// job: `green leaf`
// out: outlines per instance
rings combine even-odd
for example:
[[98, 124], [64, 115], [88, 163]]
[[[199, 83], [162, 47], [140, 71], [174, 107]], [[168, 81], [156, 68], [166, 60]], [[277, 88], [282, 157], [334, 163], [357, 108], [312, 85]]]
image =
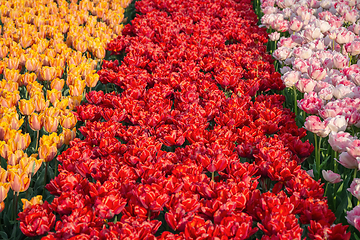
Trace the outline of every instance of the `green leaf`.
[[1, 231], [0, 234], [1, 239], [5, 240], [8, 239], [8, 234], [7, 236], [6, 232]]
[[354, 231], [353, 234], [354, 238], [355, 236], [355, 240], [360, 240], [360, 238]]

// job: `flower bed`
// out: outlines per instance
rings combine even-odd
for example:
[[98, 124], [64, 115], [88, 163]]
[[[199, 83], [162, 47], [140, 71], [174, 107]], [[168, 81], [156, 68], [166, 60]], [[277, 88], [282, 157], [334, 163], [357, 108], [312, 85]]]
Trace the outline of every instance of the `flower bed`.
[[[83, 136], [70, 142], [70, 147], [59, 156], [59, 175], [45, 187], [55, 198], [51, 204], [35, 204], [20, 214], [20, 227], [27, 236], [44, 234], [30, 224], [40, 219], [50, 226], [48, 235], [44, 239], [121, 239], [208, 239], [212, 238], [231, 239], [259, 238], [264, 239], [300, 239], [307, 235], [312, 239], [350, 239], [350, 233], [346, 233], [347, 226], [334, 225], [335, 215], [329, 210], [322, 185], [309, 176], [299, 165], [312, 153], [314, 147], [307, 141], [301, 141], [307, 133], [296, 126], [294, 113], [282, 106], [286, 98], [277, 94], [259, 95], [284, 88], [279, 74], [275, 72], [271, 57], [266, 52], [267, 33], [256, 25], [257, 19], [250, 1], [217, 0], [165, 1], [144, 0], [136, 3], [137, 10], [141, 13], [123, 30], [123, 35], [109, 43], [108, 50], [123, 57], [122, 61], [104, 61], [99, 74], [101, 83], [116, 85], [122, 93], [107, 93], [92, 91], [86, 95], [87, 103], [77, 107], [77, 119], [87, 124], [79, 129]], [[52, 232], [53, 212], [60, 215]]]
[[[337, 217], [342, 218], [347, 215], [346, 220], [358, 230], [360, 230], [359, 219], [359, 180], [357, 173], [359, 168], [360, 152], [359, 128], [360, 124], [360, 63], [359, 58], [360, 48], [359, 26], [360, 6], [358, 1], [312, 1], [304, 4], [300, 1], [263, 1], [261, 6], [265, 14], [261, 21], [267, 27], [276, 31], [271, 34], [278, 48], [274, 51], [274, 57], [280, 61], [281, 65], [282, 78], [286, 86], [294, 89], [296, 105], [297, 95], [300, 95], [297, 106], [302, 110], [300, 114], [305, 121], [304, 125], [306, 129], [313, 133], [316, 146], [315, 162], [312, 167], [314, 171], [316, 180], [322, 175], [329, 185], [334, 185], [334, 192], [328, 192], [328, 196], [334, 203], [332, 208], [338, 212]], [[344, 191], [339, 195], [336, 190], [342, 180], [343, 189], [350, 186], [349, 191]], [[329, 158], [337, 160], [326, 162]], [[355, 230], [358, 238], [360, 233]], [[297, 90], [302, 93], [296, 95]], [[279, 39], [281, 31], [283, 36]], [[291, 36], [283, 33], [289, 32]]]

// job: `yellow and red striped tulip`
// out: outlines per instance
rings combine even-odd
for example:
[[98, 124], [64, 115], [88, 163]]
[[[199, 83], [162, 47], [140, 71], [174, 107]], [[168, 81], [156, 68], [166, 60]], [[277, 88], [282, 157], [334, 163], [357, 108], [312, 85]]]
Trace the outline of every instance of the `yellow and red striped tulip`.
[[27, 190], [30, 184], [30, 178], [29, 178], [27, 173], [22, 171], [21, 169], [9, 169], [8, 172], [9, 173], [8, 180], [9, 180], [11, 189], [15, 192], [22, 192]]
[[51, 67], [45, 66], [41, 68], [40, 73], [43, 80], [48, 81], [52, 81], [56, 76], [56, 69], [55, 67]]
[[60, 91], [56, 89], [51, 89], [53, 90], [47, 90], [47, 99], [51, 101], [50, 102], [53, 104], [56, 102], [54, 101], [58, 101], [62, 98], [62, 94], [61, 91]]
[[99, 80], [99, 75], [95, 73], [96, 74], [88, 74], [85, 79], [86, 85], [87, 86], [93, 88], [91, 87], [95, 87]]
[[50, 87], [51, 85], [51, 89], [58, 89], [56, 90], [61, 91], [63, 89], [65, 82], [65, 80], [64, 79], [54, 78], [56, 79], [52, 80]]
[[8, 192], [10, 188], [10, 183], [6, 183], [0, 182], [0, 200], [1, 200], [0, 202], [2, 202], [6, 199]]
[[69, 145], [70, 141], [72, 141], [76, 136], [76, 128], [70, 129], [64, 128], [62, 133], [64, 137], [64, 143], [67, 145]]
[[59, 117], [54, 117], [46, 115], [44, 117], [44, 129], [49, 133], [56, 132], [58, 127], [59, 121]]
[[34, 72], [40, 69], [41, 67], [41, 61], [40, 63], [39, 59], [35, 58], [28, 58], [25, 63], [25, 66], [28, 71], [34, 71]]
[[44, 162], [49, 162], [55, 157], [57, 153], [57, 149], [56, 144], [49, 145], [48, 143], [44, 144], [40, 144], [40, 146], [38, 150], [39, 154], [39, 158], [44, 160]]

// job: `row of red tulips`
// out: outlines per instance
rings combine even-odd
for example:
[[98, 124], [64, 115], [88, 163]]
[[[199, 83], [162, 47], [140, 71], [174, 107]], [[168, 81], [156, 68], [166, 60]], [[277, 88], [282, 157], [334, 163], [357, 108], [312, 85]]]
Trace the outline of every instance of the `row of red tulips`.
[[[140, 13], [124, 30], [123, 35], [109, 43], [109, 49], [115, 54], [126, 55], [120, 65], [118, 61], [104, 61], [102, 70], [98, 73], [103, 84], [112, 83], [121, 88], [121, 93], [90, 92], [86, 97], [87, 103], [77, 107], [77, 118], [87, 124], [79, 129], [84, 138], [72, 141], [69, 148], [59, 156], [59, 175], [45, 187], [55, 198], [51, 204], [33, 205], [19, 214], [21, 231], [28, 236], [35, 236], [47, 233], [46, 239], [243, 239], [251, 238], [272, 239], [300, 239], [307, 235], [312, 239], [349, 239], [351, 234], [346, 232], [348, 226], [334, 225], [335, 217], [328, 207], [321, 184], [310, 177], [299, 165], [311, 154], [314, 146], [300, 140], [306, 135], [306, 131], [296, 126], [293, 113], [283, 107], [284, 97], [276, 94], [255, 96], [259, 91], [278, 90], [283, 88], [280, 75], [276, 73], [264, 46], [267, 40], [267, 33], [256, 26], [257, 18], [249, 0], [142, 0], [135, 5]], [[56, 222], [54, 212], [59, 217]]]

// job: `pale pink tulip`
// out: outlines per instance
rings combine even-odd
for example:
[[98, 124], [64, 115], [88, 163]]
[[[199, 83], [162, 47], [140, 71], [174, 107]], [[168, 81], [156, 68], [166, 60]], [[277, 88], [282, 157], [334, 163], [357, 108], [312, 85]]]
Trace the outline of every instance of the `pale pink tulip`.
[[322, 122], [318, 116], [309, 116], [308, 118], [307, 116], [305, 123], [304, 122], [304, 127], [309, 131], [321, 137], [325, 137], [330, 133], [330, 129], [328, 128], [327, 127], [324, 122]]
[[286, 86], [287, 87], [291, 87], [295, 85], [298, 81], [300, 77], [300, 73], [296, 71], [290, 71], [286, 73], [282, 76], [282, 79], [284, 83]]
[[315, 80], [321, 80], [325, 78], [326, 74], [326, 70], [324, 68], [316, 66], [317, 65], [310, 65], [308, 69], [308, 73], [311, 78]]
[[338, 174], [333, 172], [334, 171], [329, 170], [325, 171], [327, 170], [322, 170], [322, 175], [324, 179], [328, 182], [335, 184], [340, 182], [344, 180], [341, 179], [341, 175]]
[[360, 231], [360, 205], [358, 205], [351, 210], [352, 211], [347, 211], [347, 215], [346, 218], [349, 224], [350, 224], [356, 228], [356, 229]]
[[356, 139], [358, 140], [354, 140], [346, 149], [349, 155], [350, 155], [355, 158], [356, 158], [360, 157], [360, 140]]
[[343, 84], [338, 84], [340, 85], [336, 86], [333, 92], [333, 95], [338, 99], [347, 98], [345, 97], [351, 98], [355, 95], [354, 94], [351, 87], [342, 85]]
[[333, 59], [334, 63], [334, 66], [339, 69], [343, 69], [343, 68], [348, 66], [349, 62], [349, 60], [348, 56], [345, 56], [340, 54], [336, 54]]
[[314, 176], [313, 169], [306, 171], [310, 177], [314, 178]]
[[284, 60], [290, 57], [292, 53], [290, 49], [285, 47], [281, 47], [277, 49], [276, 49], [273, 54], [273, 55], [275, 59], [283, 61]]
[[293, 68], [296, 70], [301, 72], [302, 73], [306, 73], [309, 66], [308, 63], [309, 62], [300, 58], [295, 58], [294, 62], [293, 63]]
[[270, 34], [269, 37], [271, 41], [275, 41], [279, 40], [280, 36], [280, 33], [278, 32], [274, 32]]
[[318, 92], [319, 99], [320, 98], [323, 100], [327, 101], [332, 99], [333, 97], [333, 95], [334, 87], [330, 86], [331, 87], [327, 87], [322, 89]]
[[306, 30], [305, 28], [304, 34], [305, 40], [306, 38], [309, 42], [322, 37], [324, 35], [321, 32], [320, 28], [307, 28]]
[[325, 121], [327, 126], [331, 131], [332, 132], [336, 133], [340, 131], [345, 131], [347, 127], [347, 122], [345, 118], [345, 116], [339, 115], [336, 116], [332, 118], [327, 118]]
[[[356, 138], [352, 136], [348, 133], [346, 132], [340, 131], [336, 133], [334, 132], [330, 133], [328, 142], [334, 151], [341, 152], [345, 152], [347, 147], [351, 144], [351, 142], [355, 140]], [[346, 152], [346, 155], [343, 155], [343, 158], [346, 158], [348, 154]], [[342, 161], [341, 155], [340, 157], [340, 161]]]
[[324, 102], [322, 99], [318, 98], [317, 94], [314, 92], [310, 92], [312, 93], [305, 93], [305, 95], [303, 99], [297, 101], [298, 103], [299, 108], [309, 114], [317, 114], [319, 110], [323, 107]]
[[339, 44], [345, 44], [350, 42], [354, 40], [354, 33], [353, 33], [345, 28], [342, 27], [337, 30], [337, 35], [335, 41]]
[[355, 178], [352, 183], [351, 182], [350, 188], [347, 189], [353, 196], [359, 200], [360, 200], [360, 180], [359, 178]]
[[292, 31], [297, 32], [301, 30], [303, 26], [303, 21], [302, 23], [301, 19], [296, 17], [297, 18], [294, 18], [291, 22], [290, 20], [289, 27]]
[[310, 58], [312, 54], [312, 50], [308, 48], [304, 47], [299, 47], [295, 49], [294, 49], [293, 53], [295, 58], [309, 59]]
[[350, 11], [346, 11], [344, 15], [346, 21], [350, 22], [354, 24], [356, 21], [358, 17], [358, 15], [359, 15], [357, 10], [354, 9]]
[[295, 84], [298, 90], [303, 93], [309, 93], [313, 91], [315, 86], [316, 86], [316, 81], [310, 79], [302, 78]]

